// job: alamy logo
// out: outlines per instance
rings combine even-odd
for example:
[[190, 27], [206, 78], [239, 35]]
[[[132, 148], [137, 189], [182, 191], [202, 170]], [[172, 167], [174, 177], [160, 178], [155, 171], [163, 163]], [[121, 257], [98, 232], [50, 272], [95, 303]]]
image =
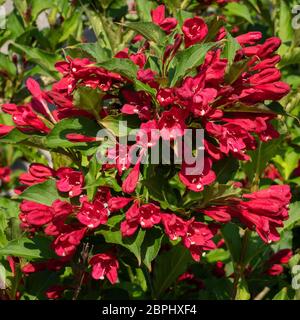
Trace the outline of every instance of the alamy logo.
[[292, 12], [295, 15], [292, 20], [292, 25], [293, 29], [297, 30], [300, 29], [300, 5], [297, 5], [293, 7]]
[[6, 27], [6, 9], [4, 5], [3, 5], [1, 6], [0, 7], [0, 29], [5, 29]]

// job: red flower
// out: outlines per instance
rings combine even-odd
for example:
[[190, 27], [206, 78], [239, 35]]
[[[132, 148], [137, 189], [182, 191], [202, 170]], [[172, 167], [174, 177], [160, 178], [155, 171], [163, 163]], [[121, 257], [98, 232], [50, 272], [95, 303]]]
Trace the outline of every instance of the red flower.
[[10, 181], [11, 169], [8, 167], [0, 167], [0, 182], [5, 183], [9, 183]]
[[177, 24], [177, 20], [174, 18], [165, 18], [165, 7], [164, 5], [160, 5], [155, 9], [151, 11], [152, 22], [160, 26], [166, 33], [170, 33], [176, 26]]
[[175, 99], [174, 90], [171, 88], [163, 88], [159, 90], [157, 94], [157, 99], [159, 103], [162, 107], [166, 107], [174, 103]]
[[158, 123], [158, 127], [159, 127], [162, 139], [167, 140], [172, 140], [184, 135], [184, 130], [185, 132], [186, 126], [185, 121], [186, 115], [185, 111], [177, 107], [173, 107], [169, 110], [163, 112], [161, 117]]
[[30, 186], [36, 184], [41, 183], [54, 176], [55, 175], [55, 171], [49, 167], [42, 164], [36, 163], [32, 163], [29, 167], [28, 173], [24, 173], [19, 176], [20, 183]]
[[242, 196], [249, 201], [240, 201], [233, 212], [234, 216], [238, 217], [249, 229], [253, 230], [255, 229], [261, 238], [266, 242], [279, 241], [280, 236], [276, 228], [283, 227], [283, 221], [288, 218], [288, 212], [287, 210], [289, 202], [291, 198], [290, 187], [287, 185], [275, 185], [266, 189]]
[[34, 202], [25, 200], [21, 203], [20, 208], [21, 212], [20, 213], [20, 218], [23, 223], [35, 226], [41, 226], [46, 224], [50, 222], [54, 216], [54, 212], [52, 208], [48, 206]]
[[97, 280], [101, 279], [102, 280], [103, 280], [105, 276], [110, 282], [111, 284], [115, 284], [117, 282], [118, 278], [118, 274], [119, 264], [116, 258], [113, 254], [109, 253], [103, 253], [101, 254], [97, 254], [92, 257], [89, 262], [89, 263], [92, 267], [92, 277]]
[[58, 178], [57, 183], [56, 181], [57, 189], [61, 192], [67, 192], [70, 198], [78, 196], [82, 193], [82, 189], [84, 184], [84, 178], [81, 172], [73, 170], [74, 169], [68, 168], [61, 168], [57, 170], [56, 175]]
[[268, 262], [272, 264], [272, 263], [287, 264], [292, 257], [293, 255], [293, 253], [291, 249], [284, 249], [280, 250], [276, 253], [271, 256]]
[[244, 151], [251, 149], [255, 149], [256, 146], [254, 137], [250, 135], [248, 131], [240, 126], [229, 123], [230, 124], [220, 125], [210, 122], [205, 126], [208, 133], [217, 138], [219, 142], [221, 151], [226, 154], [232, 153], [232, 155], [242, 160], [249, 160], [250, 158]]
[[282, 265], [278, 264], [275, 264], [273, 265], [266, 271], [268, 275], [273, 276], [278, 276], [284, 272], [284, 267]]
[[194, 191], [199, 192], [203, 190], [205, 185], [208, 185], [215, 181], [216, 177], [215, 173], [211, 170], [212, 162], [210, 158], [206, 157], [204, 159], [203, 171], [199, 172], [197, 165], [193, 164], [192, 166], [185, 164], [183, 164], [180, 172], [179, 173], [179, 177], [183, 184], [185, 184], [188, 188], [189, 189]]
[[182, 28], [184, 35], [185, 47], [188, 47], [196, 43], [200, 42], [207, 36], [208, 32], [208, 28], [204, 20], [198, 17], [193, 17], [195, 18], [190, 18], [185, 20]]
[[231, 220], [231, 216], [229, 208], [226, 206], [214, 206], [207, 208], [204, 211], [203, 209], [203, 213], [218, 222], [225, 223], [230, 221]]
[[9, 126], [1, 124], [0, 125], [0, 138], [6, 135], [12, 131], [15, 127], [13, 126]]
[[184, 237], [186, 235], [187, 229], [187, 225], [186, 221], [185, 221], [176, 215], [174, 214], [168, 214], [164, 213], [162, 214], [161, 215], [161, 220], [164, 226], [165, 233], [166, 233], [171, 240], [177, 240], [179, 236], [180, 237]]
[[80, 142], [94, 142], [98, 140], [94, 137], [85, 136], [81, 134], [71, 133], [70, 133], [66, 135], [66, 138], [70, 141], [75, 143]]
[[156, 120], [151, 120], [149, 121], [141, 124], [140, 129], [137, 133], [136, 136], [136, 140], [137, 144], [141, 146], [144, 149], [150, 148], [156, 145], [160, 137], [160, 134]]
[[68, 257], [74, 254], [78, 245], [79, 245], [86, 232], [86, 228], [81, 228], [83, 229], [79, 229], [60, 234], [54, 241], [52, 245], [57, 255], [63, 257]]
[[192, 256], [195, 261], [200, 261], [203, 250], [211, 250], [216, 248], [216, 246], [212, 239], [214, 237], [214, 233], [206, 224], [199, 222], [195, 222], [192, 218], [188, 223], [188, 227], [187, 232], [183, 240], [184, 245], [190, 250]]
[[66, 287], [61, 285], [53, 285], [46, 290], [45, 294], [48, 299], [59, 299], [61, 298], [64, 291], [65, 289], [66, 291]]
[[132, 200], [131, 198], [119, 197], [113, 197], [109, 199], [108, 204], [108, 208], [110, 212], [113, 212], [118, 211], [123, 208], [131, 202]]
[[106, 223], [108, 218], [108, 211], [104, 204], [98, 200], [96, 200], [92, 203], [85, 201], [84, 201], [80, 210], [77, 215], [77, 219], [83, 224], [92, 229], [96, 228], [100, 225]]
[[137, 202], [134, 203], [129, 209], [126, 213], [126, 220], [121, 223], [121, 231], [123, 236], [130, 236], [135, 233], [139, 225], [143, 228], [147, 229], [152, 227], [156, 224], [160, 223], [161, 219], [160, 214], [160, 208], [151, 203], [143, 205], [139, 207]]

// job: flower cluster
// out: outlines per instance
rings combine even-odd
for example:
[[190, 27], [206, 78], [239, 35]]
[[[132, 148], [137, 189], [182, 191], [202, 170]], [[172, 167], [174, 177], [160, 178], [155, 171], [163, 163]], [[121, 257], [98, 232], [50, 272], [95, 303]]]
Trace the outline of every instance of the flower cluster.
[[[151, 171], [142, 161], [149, 152], [161, 142], [171, 144], [174, 153], [193, 147], [184, 142], [180, 150], [175, 148], [177, 138], [185, 136], [186, 129], [205, 129], [204, 152], [202, 171], [187, 162], [169, 165], [183, 192], [182, 197], [187, 194], [198, 198], [208, 186], [213, 186], [217, 180], [215, 165], [227, 158], [243, 161], [251, 161], [250, 151], [256, 150], [258, 145], [279, 137], [279, 133], [273, 125], [276, 113], [266, 107], [259, 109], [267, 100], [278, 101], [290, 91], [289, 85], [281, 81], [280, 71], [275, 67], [281, 58], [276, 52], [281, 43], [280, 39], [273, 37], [262, 42], [262, 33], [250, 32], [231, 39], [223, 26], [213, 35], [206, 21], [200, 17], [186, 18], [181, 27], [174, 17], [166, 17], [165, 8], [162, 4], [151, 12], [153, 24], [169, 38], [162, 50], [159, 67], [155, 68], [151, 44], [144, 35], [139, 35], [132, 40], [132, 45], [117, 53], [105, 69], [105, 63], [100, 67], [91, 59], [66, 57], [66, 61], [58, 62], [55, 66], [61, 77], [48, 91], [42, 90], [37, 81], [28, 78], [26, 85], [32, 96], [31, 101], [23, 105], [4, 104], [1, 110], [11, 116], [15, 126], [0, 125], [0, 137], [6, 136], [15, 128], [25, 134], [35, 134], [46, 139], [64, 119], [88, 119], [100, 128], [108, 123], [107, 118], [121, 117], [134, 120], [139, 124], [135, 139], [130, 146], [123, 145], [116, 134], [117, 149], [106, 148], [105, 153], [116, 162], [100, 166], [97, 173], [99, 179], [112, 179], [119, 188], [114, 188], [108, 183], [99, 183], [93, 195], [87, 192], [91, 184], [86, 183], [87, 171], [80, 162], [79, 168], [66, 167], [54, 168], [36, 163], [31, 164], [27, 172], [19, 176], [20, 185], [15, 192], [22, 195], [28, 188], [50, 181], [54, 182], [59, 196], [51, 205], [24, 199], [20, 206], [21, 227], [30, 234], [42, 233], [51, 239], [51, 247], [58, 258], [45, 262], [31, 263], [23, 267], [24, 274], [46, 269], [55, 270], [69, 263], [85, 240], [109, 225], [108, 221], [111, 216], [122, 215], [117, 227], [123, 238], [132, 237], [141, 229], [160, 228], [171, 241], [181, 241], [182, 245], [189, 250], [194, 260], [199, 261], [204, 251], [217, 248], [214, 238], [222, 224], [234, 220], [240, 225], [255, 231], [266, 243], [279, 240], [278, 229], [288, 217], [288, 206], [291, 196], [289, 186], [277, 185], [250, 193], [246, 189], [241, 196], [225, 197], [223, 202], [199, 204], [178, 208], [162, 205], [163, 200], [147, 191], [146, 175]], [[88, 260], [93, 278], [98, 280], [106, 277], [112, 284], [117, 283], [119, 264], [113, 244], [111, 249], [92, 253]], [[98, 139], [85, 131], [79, 132], [67, 128], [68, 133], [60, 135], [76, 149], [76, 143], [101, 143]], [[83, 87], [96, 93], [101, 106], [86, 107], [77, 103], [75, 98]], [[176, 65], [185, 52], [204, 56], [194, 65], [188, 66], [182, 76], [175, 77], [184, 67]], [[136, 72], [136, 78], [117, 67], [110, 67], [112, 61], [119, 65], [130, 65]], [[237, 49], [231, 58], [226, 54], [228, 41], [234, 41]], [[9, 175], [3, 168], [0, 172], [1, 181], [7, 182]], [[132, 153], [137, 152], [137, 161], [132, 163]], [[49, 297], [56, 296], [57, 290], [49, 291]], [[218, 272], [223, 271], [223, 265], [218, 263]], [[86, 158], [91, 161], [91, 152]]]

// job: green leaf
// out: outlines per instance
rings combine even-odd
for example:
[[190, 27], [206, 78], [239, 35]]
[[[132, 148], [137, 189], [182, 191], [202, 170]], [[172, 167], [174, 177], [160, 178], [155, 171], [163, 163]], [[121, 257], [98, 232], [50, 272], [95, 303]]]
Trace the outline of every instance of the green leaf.
[[65, 50], [67, 54], [74, 58], [90, 58], [95, 60], [96, 62], [101, 63], [110, 59], [110, 54], [109, 50], [108, 50], [101, 45], [99, 41], [98, 41], [94, 43], [80, 43], [73, 46], [68, 46]]
[[5, 73], [10, 77], [14, 77], [16, 74], [17, 69], [16, 68], [15, 64], [10, 60], [8, 56], [0, 52], [0, 71], [5, 74]]
[[228, 32], [227, 33], [227, 41], [226, 41], [224, 49], [222, 53], [222, 58], [226, 58], [227, 60], [227, 70], [229, 70], [229, 69], [233, 63], [236, 55], [236, 53], [241, 47], [240, 45], [234, 37]]
[[176, 56], [175, 71], [173, 78], [172, 78], [170, 86], [172, 87], [186, 75], [191, 71], [202, 64], [208, 51], [213, 48], [217, 44], [213, 43], [206, 43], [202, 44], [197, 44], [190, 47], [186, 49], [181, 52]]
[[122, 218], [123, 216], [119, 215], [118, 216], [114, 216], [109, 219], [108, 221], [108, 225], [111, 226], [110, 230], [98, 230], [100, 231], [96, 233], [98, 234], [102, 234], [106, 242], [120, 245], [124, 247], [134, 254], [138, 261], [139, 265], [140, 265], [142, 260], [141, 255], [141, 249], [142, 245], [145, 235], [145, 231], [141, 229], [132, 236], [130, 237], [125, 237], [123, 238], [118, 224]]
[[240, 258], [240, 256], [242, 245], [241, 238], [239, 232], [239, 227], [236, 225], [232, 223], [227, 223], [226, 225], [222, 227], [222, 234], [225, 241], [227, 247], [230, 252], [232, 259], [234, 262], [238, 262]]
[[74, 143], [67, 140], [66, 134], [72, 133], [76, 133], [91, 137], [96, 137], [99, 130], [101, 129], [94, 120], [89, 120], [91, 119], [80, 117], [82, 118], [72, 118], [64, 119], [57, 123], [53, 129], [46, 138], [46, 144], [49, 148], [53, 148], [55, 149], [59, 147], [65, 148], [68, 147], [72, 147], [87, 146], [91, 143], [82, 142], [78, 143]]
[[235, 3], [228, 3], [225, 8], [225, 13], [228, 15], [241, 17], [248, 21], [249, 23], [253, 24], [253, 20], [252, 19], [251, 14], [247, 6], [243, 4], [234, 2]]
[[42, 0], [44, 1], [38, 0], [29, 0], [29, 2], [31, 6], [31, 17], [32, 21], [35, 21], [40, 13], [45, 10], [50, 8], [53, 7], [53, 0]]
[[153, 276], [153, 280], [154, 294], [157, 299], [161, 298], [165, 291], [167, 289], [176, 281], [178, 277], [186, 271], [188, 265], [191, 261], [190, 253], [186, 248], [179, 244], [174, 247], [169, 251], [160, 255], [156, 260], [154, 272]]
[[225, 250], [221, 248], [219, 249], [217, 249], [209, 251], [204, 257], [205, 260], [209, 263], [215, 263], [219, 261], [225, 261], [229, 260], [230, 256], [230, 252], [227, 250]]
[[103, 126], [116, 136], [120, 137], [125, 136], [126, 136], [132, 131], [130, 130], [138, 129], [139, 127], [139, 119], [135, 116], [130, 116], [119, 114], [120, 115], [112, 116], [108, 116], [104, 118], [99, 121]]
[[217, 204], [220, 200], [221, 202], [227, 199], [239, 196], [241, 193], [241, 189], [235, 187], [231, 185], [227, 185], [215, 183], [215, 184], [211, 185], [204, 189], [203, 194], [203, 202], [201, 203], [201, 207], [206, 207], [208, 203], [209, 204]]
[[1, 138], [1, 143], [5, 143], [14, 144], [19, 143], [23, 141], [32, 139], [34, 137], [39, 137], [32, 134], [27, 134], [23, 133], [16, 128], [9, 133]]
[[217, 178], [217, 181], [222, 184], [226, 183], [234, 178], [235, 173], [236, 173], [239, 168], [239, 164], [238, 160], [232, 157], [227, 157], [221, 161], [216, 161], [213, 165], [213, 169], [216, 174]]
[[46, 181], [45, 182], [28, 187], [19, 197], [21, 199], [35, 202], [49, 206], [51, 206], [54, 201], [58, 199], [63, 200], [67, 200], [60, 196], [56, 187], [56, 183], [54, 179], [50, 179]]
[[283, 138], [282, 134], [279, 139], [274, 139], [266, 143], [261, 143], [259, 148], [257, 150], [248, 152], [251, 158], [251, 160], [243, 164], [243, 167], [249, 181], [252, 181], [256, 173], [260, 175], [264, 170], [270, 160], [275, 156], [278, 151], [278, 150], [282, 143]]
[[54, 253], [50, 248], [51, 240], [46, 238], [36, 237], [32, 239], [26, 238], [22, 238], [17, 240], [13, 240], [9, 242], [6, 246], [0, 249], [0, 256], [10, 256], [21, 257], [29, 259], [42, 259], [40, 258], [48, 259], [56, 257]]
[[131, 80], [135, 80], [138, 69], [138, 66], [134, 64], [131, 60], [127, 59], [112, 58], [110, 60], [97, 64], [97, 66], [102, 67], [107, 70], [110, 71], [117, 73]]
[[249, 292], [248, 286], [246, 280], [243, 278], [241, 278], [238, 284], [236, 298], [234, 299], [239, 300], [249, 300], [251, 296]]
[[0, 212], [2, 212], [4, 213], [6, 218], [16, 218], [18, 217], [19, 209], [19, 203], [10, 199], [4, 197], [0, 197]]
[[93, 114], [98, 117], [102, 106], [102, 99], [105, 94], [104, 92], [98, 89], [94, 89], [89, 87], [85, 87], [81, 86], [83, 87], [78, 87], [74, 93], [73, 98], [73, 102], [75, 106], [79, 109], [81, 109], [89, 112]]
[[28, 60], [39, 65], [43, 68], [45, 68], [47, 72], [48, 71], [50, 75], [56, 78], [58, 78], [58, 73], [54, 66], [57, 61], [62, 60], [60, 56], [37, 48], [33, 48], [28, 46], [22, 45], [15, 43], [11, 43], [11, 45], [16, 51], [21, 53], [25, 53]]
[[296, 223], [300, 222], [300, 201], [298, 201], [291, 204], [290, 203], [289, 210], [289, 219], [284, 222], [284, 226], [281, 231], [283, 231], [292, 228]]
[[151, 263], [156, 257], [161, 247], [161, 242], [164, 235], [162, 231], [158, 228], [154, 228], [151, 230], [147, 231], [145, 239], [142, 245], [142, 258], [143, 262], [151, 273], [152, 268]]
[[157, 25], [151, 22], [130, 22], [132, 23], [127, 23], [126, 26], [127, 27], [135, 31], [145, 37], [147, 40], [152, 41], [158, 44], [163, 44], [165, 40], [166, 36], [165, 32]]
[[281, 0], [280, 3], [279, 18], [278, 33], [278, 37], [284, 42], [292, 41], [294, 33], [294, 31], [292, 27], [292, 12], [291, 7], [286, 0]]
[[65, 20], [62, 26], [61, 32], [61, 36], [59, 39], [59, 43], [63, 42], [67, 40], [73, 35], [75, 37], [76, 32], [79, 27], [79, 26], [81, 23], [81, 13], [79, 12], [74, 12], [69, 18]]
[[285, 287], [283, 288], [274, 296], [272, 300], [290, 300], [288, 293], [288, 289], [289, 288]]

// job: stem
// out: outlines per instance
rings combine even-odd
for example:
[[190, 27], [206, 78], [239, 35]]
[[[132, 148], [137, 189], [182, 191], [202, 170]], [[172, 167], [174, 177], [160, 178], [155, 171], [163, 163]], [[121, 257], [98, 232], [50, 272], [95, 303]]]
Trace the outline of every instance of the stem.
[[238, 285], [241, 278], [243, 277], [245, 268], [246, 266], [245, 259], [247, 251], [249, 240], [251, 236], [251, 233], [252, 231], [246, 228], [243, 238], [241, 253], [239, 261], [236, 266], [235, 269], [234, 281], [233, 288], [232, 299], [236, 301], [237, 297]]
[[182, 3], [180, 8], [182, 9], [180, 10], [183, 10], [189, 5], [190, 1], [191, 0], [184, 0]]

